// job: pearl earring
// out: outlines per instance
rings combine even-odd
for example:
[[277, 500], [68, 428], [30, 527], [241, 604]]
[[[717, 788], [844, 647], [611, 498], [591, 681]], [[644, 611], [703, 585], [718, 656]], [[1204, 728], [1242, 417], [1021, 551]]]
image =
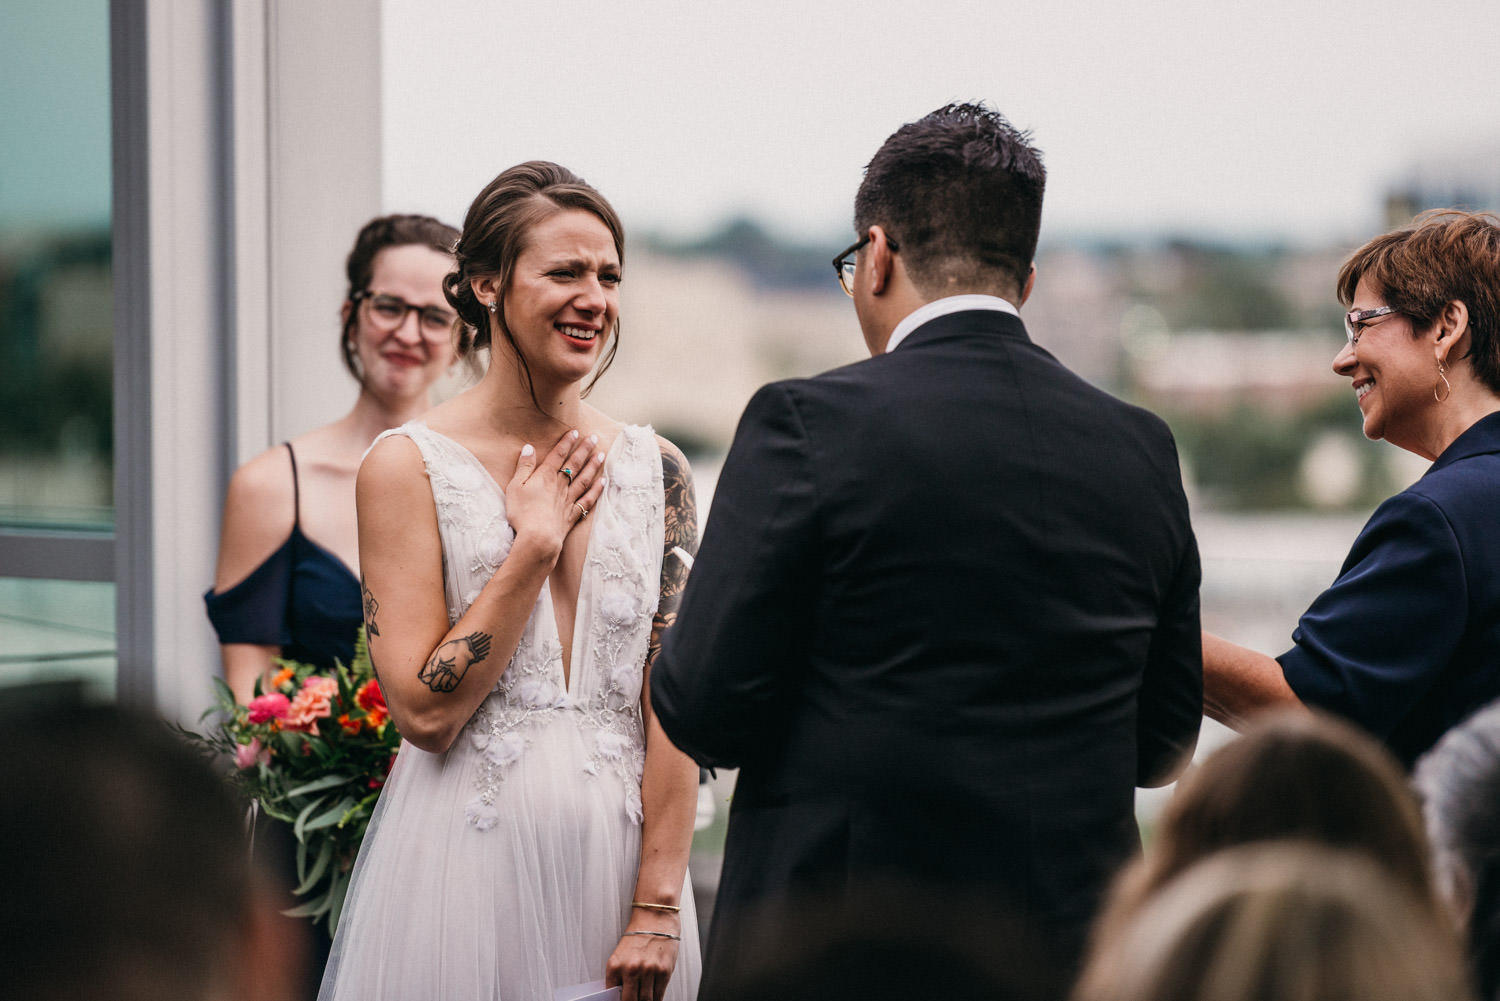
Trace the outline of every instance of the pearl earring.
[[488, 305], [488, 310], [491, 314], [495, 314], [497, 311], [497, 306], [496, 302], [492, 301]]

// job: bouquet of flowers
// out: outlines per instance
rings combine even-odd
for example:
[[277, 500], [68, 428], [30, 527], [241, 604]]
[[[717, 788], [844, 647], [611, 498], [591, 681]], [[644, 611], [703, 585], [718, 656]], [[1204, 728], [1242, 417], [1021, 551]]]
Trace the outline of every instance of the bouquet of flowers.
[[265, 690], [259, 680], [249, 705], [239, 704], [225, 682], [215, 678], [217, 702], [203, 717], [218, 716], [207, 735], [188, 734], [199, 743], [233, 760], [232, 781], [267, 814], [291, 825], [297, 842], [297, 895], [306, 901], [287, 914], [327, 921], [330, 934], [337, 925], [356, 854], [401, 741], [370, 662], [364, 628], [359, 629], [352, 664], [337, 663], [331, 672], [288, 660], [278, 660], [279, 669]]

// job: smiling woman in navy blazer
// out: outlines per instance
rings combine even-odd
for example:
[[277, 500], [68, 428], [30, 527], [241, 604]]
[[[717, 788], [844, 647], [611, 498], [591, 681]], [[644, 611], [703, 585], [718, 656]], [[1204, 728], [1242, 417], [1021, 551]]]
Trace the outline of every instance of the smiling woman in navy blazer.
[[1293, 634], [1294, 646], [1277, 659], [1204, 635], [1205, 707], [1210, 715], [1232, 725], [1264, 705], [1301, 702], [1353, 719], [1381, 739], [1409, 766], [1448, 729], [1500, 694], [1500, 217], [1440, 210], [1422, 215], [1410, 228], [1380, 236], [1353, 254], [1337, 279], [1350, 342], [1336, 356], [1332, 368], [1352, 382], [1367, 438], [1382, 439], [1434, 462], [1421, 480], [1381, 505], [1359, 535], [1335, 583], [1310, 606]]

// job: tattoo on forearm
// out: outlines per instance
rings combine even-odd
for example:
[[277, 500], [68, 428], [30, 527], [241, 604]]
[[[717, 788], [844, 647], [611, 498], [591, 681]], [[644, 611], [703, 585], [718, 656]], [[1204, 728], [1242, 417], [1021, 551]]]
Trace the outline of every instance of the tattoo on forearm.
[[664, 550], [659, 608], [654, 618], [646, 663], [654, 662], [666, 630], [676, 621], [682, 593], [686, 585], [690, 567], [673, 550], [678, 548], [694, 557], [698, 549], [698, 532], [695, 493], [690, 469], [679, 451], [671, 447], [663, 447], [662, 452], [664, 499]]
[[435, 692], [443, 693], [452, 692], [463, 679], [470, 667], [484, 660], [488, 656], [492, 640], [489, 634], [474, 632], [465, 637], [448, 641], [439, 647], [418, 674], [418, 679]]
[[367, 638], [380, 635], [375, 616], [379, 607], [379, 602], [374, 597], [365, 580], [362, 573], [360, 581]]

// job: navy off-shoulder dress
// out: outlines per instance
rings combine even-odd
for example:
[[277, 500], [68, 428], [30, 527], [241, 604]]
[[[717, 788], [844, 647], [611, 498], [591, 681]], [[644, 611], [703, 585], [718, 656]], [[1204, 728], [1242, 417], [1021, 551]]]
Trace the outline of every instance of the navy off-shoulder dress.
[[324, 667], [331, 666], [335, 659], [347, 664], [352, 660], [355, 635], [362, 622], [360, 583], [342, 560], [304, 535], [300, 527], [300, 498], [296, 462], [290, 443], [286, 443], [294, 483], [294, 524], [289, 538], [245, 579], [220, 594], [211, 589], [204, 595], [208, 614], [221, 644], [240, 643], [281, 646], [283, 657]]

